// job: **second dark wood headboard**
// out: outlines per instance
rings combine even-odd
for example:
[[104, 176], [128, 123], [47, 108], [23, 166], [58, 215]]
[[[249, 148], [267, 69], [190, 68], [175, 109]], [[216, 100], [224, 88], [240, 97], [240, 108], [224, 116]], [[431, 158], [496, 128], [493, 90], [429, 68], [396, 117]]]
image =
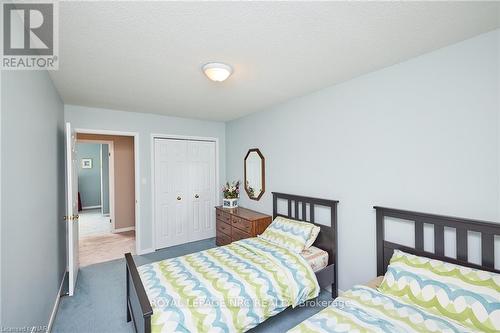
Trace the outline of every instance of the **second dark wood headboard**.
[[[496, 223], [439, 215], [383, 207], [375, 206], [376, 211], [377, 257], [377, 275], [384, 275], [386, 271], [394, 250], [398, 249], [402, 251], [420, 256], [423, 256], [468, 267], [499, 273], [500, 271], [495, 268], [495, 249], [494, 242], [495, 235], [500, 235], [500, 224]], [[415, 238], [414, 247], [411, 247], [391, 242], [385, 240], [385, 217], [390, 217], [414, 222], [414, 230]], [[481, 233], [481, 264], [471, 263], [468, 257], [468, 231]], [[456, 239], [456, 258], [445, 256], [445, 251], [444, 228], [446, 227], [455, 229]], [[429, 224], [433, 226], [434, 232], [434, 252], [429, 252], [424, 250], [424, 224]]]

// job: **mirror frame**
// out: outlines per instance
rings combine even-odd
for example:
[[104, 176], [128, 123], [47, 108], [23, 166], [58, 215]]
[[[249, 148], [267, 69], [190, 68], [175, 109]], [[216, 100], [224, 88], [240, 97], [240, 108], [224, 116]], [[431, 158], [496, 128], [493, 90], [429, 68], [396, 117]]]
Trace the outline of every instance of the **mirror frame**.
[[[262, 197], [265, 192], [265, 159], [264, 157], [258, 148], [251, 148], [253, 149], [249, 149], [244, 159], [244, 185], [245, 191], [250, 199], [258, 201]], [[247, 183], [247, 174], [246, 161], [249, 156], [251, 152], [256, 152], [259, 156], [261, 159], [261, 168], [262, 190], [258, 196], [256, 197], [251, 197], [246, 185]]]

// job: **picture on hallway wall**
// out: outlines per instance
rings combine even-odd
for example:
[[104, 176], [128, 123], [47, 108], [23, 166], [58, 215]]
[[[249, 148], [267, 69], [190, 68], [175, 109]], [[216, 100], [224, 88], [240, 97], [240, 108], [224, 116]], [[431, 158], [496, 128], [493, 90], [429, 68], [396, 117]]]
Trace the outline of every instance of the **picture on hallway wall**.
[[85, 158], [81, 159], [81, 168], [84, 169], [91, 169], [92, 167], [92, 159], [90, 158]]

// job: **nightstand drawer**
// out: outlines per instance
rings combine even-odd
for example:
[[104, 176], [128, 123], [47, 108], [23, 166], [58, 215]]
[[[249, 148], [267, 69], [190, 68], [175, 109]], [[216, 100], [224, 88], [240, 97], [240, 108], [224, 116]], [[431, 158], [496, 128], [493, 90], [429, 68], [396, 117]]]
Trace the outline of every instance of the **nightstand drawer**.
[[232, 228], [232, 240], [235, 241], [252, 237], [250, 234], [240, 230], [236, 228]]
[[223, 220], [219, 220], [219, 218], [216, 222], [216, 229], [217, 233], [223, 233], [228, 236], [232, 235], [231, 234], [231, 225], [227, 223], [226, 224]]
[[240, 229], [240, 230], [250, 234], [252, 233], [252, 223], [248, 221], [235, 216], [232, 216], [231, 218], [232, 226], [237, 228]]
[[220, 210], [216, 210], [216, 219], [218, 219], [227, 223], [229, 223], [231, 222], [231, 218], [229, 214]]
[[231, 243], [231, 237], [228, 235], [222, 233], [218, 233], [216, 239], [216, 245], [220, 246], [227, 245]]

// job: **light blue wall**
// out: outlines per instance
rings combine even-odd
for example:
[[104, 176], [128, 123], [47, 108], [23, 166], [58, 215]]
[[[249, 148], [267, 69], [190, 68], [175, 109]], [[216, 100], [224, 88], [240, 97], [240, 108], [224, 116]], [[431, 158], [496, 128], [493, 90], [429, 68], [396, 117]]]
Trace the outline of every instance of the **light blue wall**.
[[85, 129], [108, 130], [135, 132], [139, 133], [138, 143], [139, 149], [140, 197], [138, 206], [142, 227], [139, 233], [140, 250], [149, 250], [153, 247], [152, 218], [151, 156], [151, 134], [165, 134], [217, 138], [219, 143], [219, 174], [221, 185], [226, 178], [225, 169], [225, 158], [226, 154], [225, 143], [225, 124], [221, 122], [197, 120], [140, 113], [118, 111], [70, 105], [65, 105], [65, 120], [71, 122], [75, 128]]
[[[83, 207], [90, 207], [101, 206], [101, 144], [95, 143], [77, 143], [77, 153], [76, 155], [78, 163], [78, 191], [79, 191]], [[86, 159], [88, 158], [92, 159], [92, 168], [82, 168], [82, 159]]]
[[109, 199], [109, 144], [101, 144], [101, 159], [102, 169], [101, 167], [102, 173], [102, 196], [101, 201], [103, 214], [110, 214]]
[[357, 283], [364, 283], [376, 275], [375, 244], [375, 213], [372, 207], [378, 205], [490, 220], [499, 220], [499, 184], [498, 141], [500, 30], [474, 38], [288, 102], [265, 111], [228, 123], [226, 127], [227, 157], [227, 180], [243, 179], [243, 158], [249, 148], [258, 147], [266, 158], [266, 192], [260, 202], [249, 200], [246, 194], [242, 195], [241, 205], [268, 213], [272, 212], [271, 190], [340, 200], [339, 209], [339, 266], [340, 286], [343, 290]]
[[46, 71], [2, 71], [1, 76], [1, 245], [0, 253], [1, 281], [0, 285], [1, 295], [1, 327], [22, 327], [47, 325], [66, 266], [65, 223], [62, 218], [65, 212], [64, 163], [64, 121], [63, 104]]

